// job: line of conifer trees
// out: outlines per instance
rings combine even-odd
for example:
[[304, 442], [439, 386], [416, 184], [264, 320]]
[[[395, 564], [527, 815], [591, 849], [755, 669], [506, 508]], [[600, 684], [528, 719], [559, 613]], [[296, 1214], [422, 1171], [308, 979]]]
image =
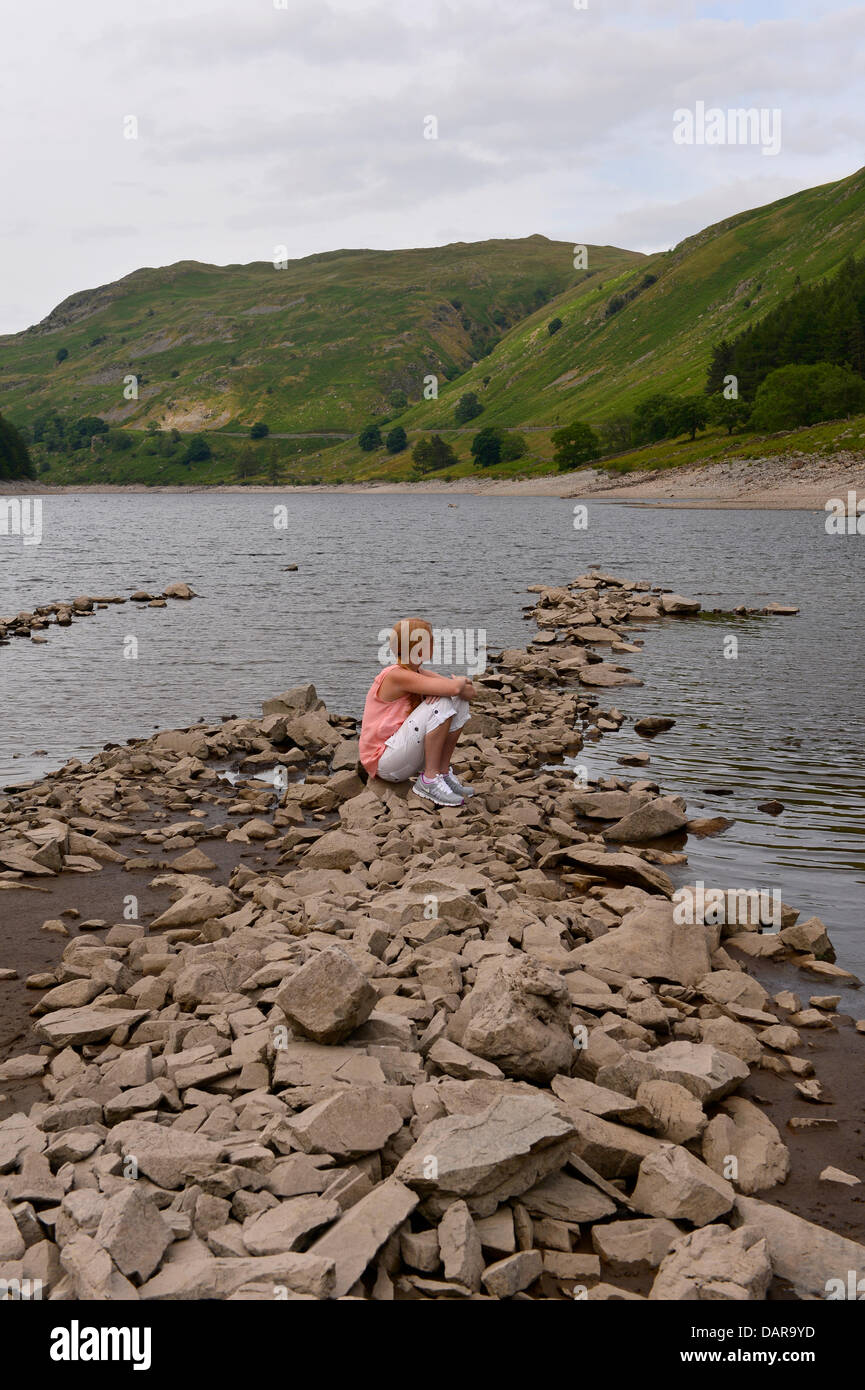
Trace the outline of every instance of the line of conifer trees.
[[0, 415], [0, 479], [35, 478], [35, 473], [26, 442], [17, 429]]
[[711, 395], [722, 392], [727, 377], [737, 377], [739, 395], [752, 402], [759, 387], [769, 374], [780, 367], [824, 363], [848, 367], [858, 375], [865, 378], [865, 261], [849, 257], [834, 277], [806, 286], [799, 285], [787, 299], [731, 340], [726, 339], [714, 346], [705, 390]]

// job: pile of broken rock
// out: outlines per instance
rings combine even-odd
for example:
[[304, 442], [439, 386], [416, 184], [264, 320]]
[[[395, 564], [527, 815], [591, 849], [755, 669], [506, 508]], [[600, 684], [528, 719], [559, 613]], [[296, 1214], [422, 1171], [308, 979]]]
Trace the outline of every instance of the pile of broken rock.
[[[591, 644], [633, 652], [626, 625], [695, 608], [688, 601], [596, 574], [539, 594], [540, 641], [527, 652], [508, 652], [486, 678], [465, 739], [464, 771], [476, 794], [463, 808], [438, 810], [392, 786], [362, 780], [352, 721], [329, 716], [311, 686], [266, 702], [263, 717], [167, 735], [101, 754], [87, 767], [72, 766], [5, 804], [5, 834], [64, 858], [71, 846], [99, 869], [132, 808], [160, 800], [168, 812], [226, 800], [247, 817], [223, 834], [257, 850], [255, 861], [208, 874], [196, 848], [161, 879], [176, 900], [147, 925], [118, 921], [73, 937], [38, 1008], [33, 1049], [0, 1069], [0, 1077], [39, 1076], [47, 1097], [0, 1123], [0, 1278], [41, 1279], [50, 1299], [723, 1299], [763, 1299], [775, 1277], [809, 1297], [824, 1297], [827, 1278], [865, 1270], [865, 1248], [759, 1197], [787, 1179], [791, 1156], [772, 1120], [737, 1090], [763, 1065], [801, 1084], [811, 1065], [795, 1055], [800, 1029], [832, 1017], [787, 998], [787, 1019], [734, 953], [736, 941], [764, 942], [757, 929], [677, 924], [665, 855], [646, 842], [686, 821], [681, 804], [646, 781], [575, 789], [570, 769], [542, 766], [580, 748], [579, 718], [602, 731], [622, 723], [577, 688], [632, 679], [615, 661], [598, 659]], [[237, 756], [256, 767], [275, 762], [304, 771], [274, 812], [272, 788], [224, 793], [211, 763]], [[833, 970], [823, 929], [789, 910], [772, 952]], [[173, 849], [217, 833], [201, 820], [165, 827], [155, 818], [147, 841]]]

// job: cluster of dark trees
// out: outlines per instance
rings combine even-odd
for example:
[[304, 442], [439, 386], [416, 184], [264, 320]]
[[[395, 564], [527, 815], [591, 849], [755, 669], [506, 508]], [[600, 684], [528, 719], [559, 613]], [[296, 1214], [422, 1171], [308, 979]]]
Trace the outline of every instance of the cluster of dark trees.
[[[37, 417], [29, 428], [29, 440], [40, 448], [42, 454], [62, 454], [67, 456], [83, 450], [91, 450], [94, 439], [99, 439], [99, 446], [113, 453], [123, 453], [137, 447], [141, 453], [188, 465], [209, 460], [213, 455], [206, 437], [199, 435], [185, 435], [174, 429], [161, 432], [154, 421], [149, 424], [142, 440], [129, 431], [112, 427], [100, 416], [87, 416], [71, 419], [51, 410]], [[49, 465], [45, 463], [42, 471], [47, 471]]]
[[[470, 451], [475, 464], [480, 467], [487, 468], [523, 457], [527, 451], [527, 442], [522, 434], [487, 425], [473, 437]], [[424, 437], [415, 446], [412, 452], [412, 458], [416, 472], [423, 474], [456, 465], [458, 461], [455, 450], [438, 435], [434, 434], [429, 438]]]
[[30, 429], [30, 436], [33, 443], [40, 445], [46, 453], [68, 453], [83, 448], [90, 448], [93, 435], [105, 435], [109, 433], [109, 427], [105, 420], [97, 416], [86, 416], [73, 420], [66, 418], [56, 411], [51, 410], [37, 417], [33, 422]]
[[756, 429], [778, 430], [843, 417], [865, 409], [865, 261], [849, 257], [835, 276], [806, 287], [799, 284], [788, 298], [732, 340], [724, 339], [713, 348], [706, 384], [706, 395], [717, 399], [734, 392], [738, 397], [739, 420]]
[[0, 479], [33, 478], [35, 475], [27, 444], [22, 434], [11, 423], [0, 416]]
[[720, 409], [704, 395], [680, 396], [664, 393], [655, 393], [639, 403], [631, 414], [623, 413], [603, 422], [596, 431], [585, 422], [577, 421], [553, 434], [554, 461], [561, 470], [575, 468], [604, 454], [611, 454], [643, 445], [686, 435], [693, 439], [710, 421], [722, 423]]
[[725, 377], [736, 376], [740, 396], [753, 401], [759, 387], [772, 371], [790, 365], [811, 365], [826, 363], [848, 367], [859, 376], [865, 377], [865, 261], [850, 257], [834, 277], [809, 286], [798, 286], [792, 294], [757, 323], [748, 327], [733, 340], [724, 340], [714, 347], [707, 379], [707, 393], [714, 394], [723, 390]]
[[383, 437], [381, 427], [377, 424], [372, 424], [365, 427], [361, 432], [358, 438], [359, 447], [365, 452], [373, 452], [384, 446], [389, 454], [397, 454], [405, 450], [407, 446], [407, 436], [403, 426], [394, 427]]

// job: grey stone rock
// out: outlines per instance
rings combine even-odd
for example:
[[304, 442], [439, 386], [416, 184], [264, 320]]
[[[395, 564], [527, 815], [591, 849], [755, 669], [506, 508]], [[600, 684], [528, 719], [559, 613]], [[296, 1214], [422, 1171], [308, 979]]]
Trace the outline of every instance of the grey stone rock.
[[467, 998], [466, 1004], [469, 1020], [462, 1034], [461, 1043], [469, 1052], [494, 1063], [508, 1076], [543, 1083], [569, 1068], [573, 1054], [573, 1037], [570, 1030], [570, 996], [562, 976], [525, 957], [504, 960], [484, 983], [478, 983]]
[[332, 1261], [335, 1267], [333, 1295], [340, 1298], [353, 1286], [384, 1244], [405, 1221], [418, 1204], [418, 1196], [394, 1176], [381, 1183], [352, 1207], [322, 1236], [311, 1247], [310, 1253]]
[[681, 1146], [669, 1145], [661, 1151], [649, 1156], [642, 1162], [632, 1200], [635, 1209], [650, 1216], [689, 1221], [696, 1226], [707, 1225], [731, 1210], [735, 1200], [735, 1192], [731, 1185]]
[[125, 1276], [145, 1281], [155, 1272], [172, 1240], [172, 1233], [156, 1206], [131, 1183], [128, 1188], [117, 1192], [111, 1196], [103, 1212], [95, 1237], [96, 1242], [108, 1251], [115, 1265]]
[[318, 952], [279, 988], [276, 995], [276, 1004], [282, 1009], [295, 1031], [321, 1044], [340, 1043], [367, 1021], [377, 1002], [376, 992], [366, 977], [343, 950], [333, 949]]
[[679, 1239], [661, 1264], [649, 1295], [651, 1301], [755, 1301], [764, 1299], [773, 1276], [765, 1238], [756, 1227], [746, 1225], [732, 1232], [727, 1225], [707, 1225]]
[[508, 1197], [526, 1191], [551, 1171], [562, 1166], [575, 1129], [547, 1096], [501, 1096], [480, 1113], [448, 1116], [426, 1126], [414, 1146], [401, 1158], [395, 1176], [426, 1198], [445, 1197], [445, 1207], [454, 1196], [464, 1198], [473, 1214], [488, 1216]]

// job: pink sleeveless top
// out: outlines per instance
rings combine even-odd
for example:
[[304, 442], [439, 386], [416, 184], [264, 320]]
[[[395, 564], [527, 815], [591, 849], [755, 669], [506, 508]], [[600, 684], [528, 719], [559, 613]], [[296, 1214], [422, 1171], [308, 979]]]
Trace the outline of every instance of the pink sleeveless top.
[[411, 696], [406, 695], [388, 702], [380, 698], [379, 690], [385, 675], [399, 668], [395, 663], [380, 671], [374, 680], [365, 701], [359, 744], [359, 754], [361, 762], [369, 774], [374, 777], [388, 738], [399, 729], [411, 712], [412, 706]]

